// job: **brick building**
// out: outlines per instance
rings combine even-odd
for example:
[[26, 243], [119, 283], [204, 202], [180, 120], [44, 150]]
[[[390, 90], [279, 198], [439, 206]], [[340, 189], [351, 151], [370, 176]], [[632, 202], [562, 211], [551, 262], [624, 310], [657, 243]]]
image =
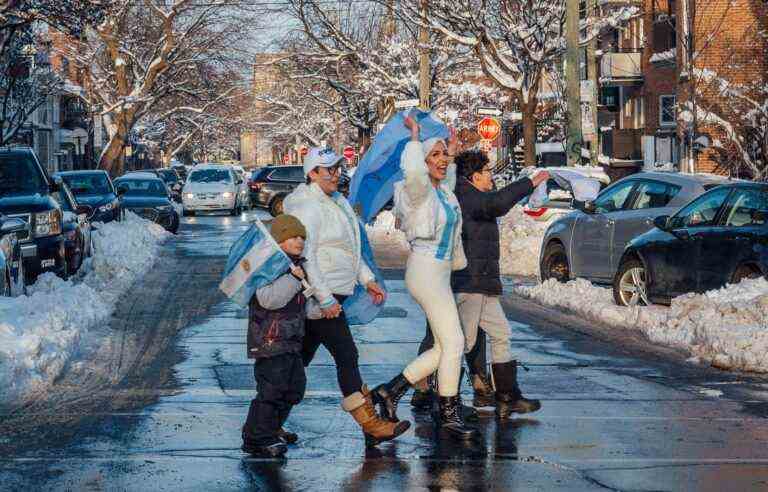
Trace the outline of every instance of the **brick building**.
[[[600, 3], [602, 9], [616, 5], [635, 5], [642, 9], [642, 15], [623, 28], [602, 36], [599, 42], [599, 84], [598, 121], [602, 161], [612, 166], [630, 164], [647, 169], [676, 169], [687, 171], [728, 173], [728, 139], [722, 130], [706, 124], [701, 113], [720, 114], [725, 121], [738, 115], [728, 114], [729, 101], [718, 91], [719, 83], [702, 80], [701, 73], [717, 73], [720, 78], [736, 84], [752, 81], [768, 81], [768, 4], [763, 0], [606, 0]], [[696, 115], [696, 123], [681, 124], [680, 109]], [[696, 142], [693, 164], [688, 159], [691, 141]], [[712, 144], [723, 146], [720, 150], [712, 148]]]

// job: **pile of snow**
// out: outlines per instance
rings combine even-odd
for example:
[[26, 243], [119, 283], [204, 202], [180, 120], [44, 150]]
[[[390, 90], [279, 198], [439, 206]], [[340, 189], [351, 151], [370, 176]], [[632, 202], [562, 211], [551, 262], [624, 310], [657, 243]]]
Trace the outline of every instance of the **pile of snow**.
[[160, 244], [171, 235], [160, 226], [127, 211], [125, 220], [119, 223], [99, 224], [93, 234], [95, 255], [82, 267], [86, 273], [78, 280], [65, 282], [51, 273], [42, 274], [33, 286], [28, 287], [27, 295], [14, 298], [0, 297], [0, 403], [13, 402], [45, 389], [61, 372], [78, 348], [82, 336], [91, 328], [107, 322], [118, 299], [140, 275], [144, 274], [154, 263], [160, 252]]
[[394, 213], [390, 210], [384, 210], [378, 214], [373, 224], [365, 226], [368, 237], [374, 249], [394, 246], [399, 250], [406, 251], [410, 249], [404, 232], [396, 228], [396, 219]]
[[518, 286], [514, 288], [516, 293], [545, 305], [564, 308], [583, 317], [622, 329], [640, 330], [653, 342], [689, 351], [695, 361], [704, 361], [722, 369], [768, 372], [768, 281], [762, 278], [743, 282], [701, 294], [687, 294], [674, 299], [670, 307], [654, 306], [619, 307], [614, 304], [611, 289], [595, 286], [585, 280], [579, 279], [564, 284], [549, 280], [537, 286]]
[[537, 276], [539, 272], [539, 258], [543, 236], [551, 221], [537, 221], [524, 213], [523, 207], [518, 205], [514, 207], [509, 213], [500, 220], [500, 268], [503, 275]]
[[664, 62], [674, 60], [676, 56], [676, 48], [671, 49], [666, 51], [653, 54], [650, 58], [650, 63]]

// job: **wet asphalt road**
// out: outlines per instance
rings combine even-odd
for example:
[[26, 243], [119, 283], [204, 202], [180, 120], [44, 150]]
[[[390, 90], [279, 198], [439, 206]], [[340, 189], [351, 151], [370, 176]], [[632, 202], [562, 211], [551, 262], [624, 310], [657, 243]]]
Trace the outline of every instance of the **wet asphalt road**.
[[[362, 435], [350, 417], [341, 410], [333, 362], [322, 348], [309, 370], [307, 397], [292, 413], [287, 426], [301, 435], [299, 444], [290, 448], [285, 463], [252, 460], [240, 451], [240, 427], [253, 394], [252, 367], [245, 355], [246, 311], [225, 300], [215, 289], [229, 245], [245, 227], [250, 214], [239, 218], [203, 217], [184, 219], [179, 236], [167, 245], [162, 261], [118, 308], [110, 330], [131, 332], [114, 352], [134, 362], [121, 364], [111, 385], [101, 380], [72, 403], [63, 398], [4, 415], [19, 432], [15, 435], [6, 427], [0, 464], [0, 489], [5, 490], [447, 490], [768, 490], [768, 410], [768, 382], [760, 378], [719, 372], [686, 364], [679, 353], [655, 350], [641, 339], [592, 326], [508, 296], [504, 303], [514, 327], [514, 349], [531, 371], [520, 371], [523, 391], [543, 401], [543, 410], [498, 426], [491, 417], [480, 419], [485, 442], [467, 447], [436, 440], [428, 418], [416, 417], [412, 429], [396, 441], [366, 452]], [[371, 386], [393, 377], [415, 354], [424, 326], [424, 316], [406, 293], [401, 269], [387, 271], [390, 296], [383, 318], [356, 330], [363, 379]], [[51, 394], [72, 394], [89, 379], [74, 369]], [[413, 420], [406, 397], [401, 415]], [[471, 399], [465, 383], [464, 398]]]

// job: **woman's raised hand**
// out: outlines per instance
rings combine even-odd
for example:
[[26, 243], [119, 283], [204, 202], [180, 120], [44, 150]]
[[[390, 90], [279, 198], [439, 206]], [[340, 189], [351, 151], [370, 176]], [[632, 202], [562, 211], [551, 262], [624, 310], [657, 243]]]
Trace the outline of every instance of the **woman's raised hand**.
[[447, 152], [450, 157], [454, 157], [458, 151], [459, 145], [458, 137], [455, 128], [451, 127], [449, 129], [450, 135], [447, 142]]
[[419, 136], [420, 127], [418, 123], [411, 116], [407, 116], [404, 121], [404, 125], [411, 131], [412, 140], [417, 141]]

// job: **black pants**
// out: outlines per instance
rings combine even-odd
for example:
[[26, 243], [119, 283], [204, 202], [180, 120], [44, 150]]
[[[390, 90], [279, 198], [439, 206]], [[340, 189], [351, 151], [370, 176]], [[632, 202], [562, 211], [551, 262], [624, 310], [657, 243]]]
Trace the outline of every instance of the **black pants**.
[[302, 400], [306, 387], [306, 377], [301, 355], [297, 353], [289, 353], [266, 358], [257, 359], [254, 364], [254, 375], [256, 382], [258, 395], [251, 402], [244, 430], [247, 438], [253, 441], [256, 445], [273, 443], [277, 436], [277, 432], [288, 418], [291, 408]]
[[[476, 340], [475, 345], [465, 356], [466, 361], [470, 375], [478, 374], [479, 375], [486, 375], [486, 366], [487, 362], [486, 349], [486, 336], [484, 330], [478, 330], [478, 334]], [[419, 347], [418, 353], [419, 355], [433, 347], [434, 343], [434, 339], [428, 321], [426, 327], [426, 334]]]
[[[330, 319], [307, 320], [303, 342], [302, 355], [304, 365], [308, 366], [312, 361], [319, 346], [323, 345], [329, 352], [334, 360], [336, 366], [338, 383], [344, 397], [348, 396], [361, 390], [363, 384], [358, 365], [358, 352], [343, 310], [339, 317]], [[339, 303], [343, 303], [345, 297], [336, 296]]]

